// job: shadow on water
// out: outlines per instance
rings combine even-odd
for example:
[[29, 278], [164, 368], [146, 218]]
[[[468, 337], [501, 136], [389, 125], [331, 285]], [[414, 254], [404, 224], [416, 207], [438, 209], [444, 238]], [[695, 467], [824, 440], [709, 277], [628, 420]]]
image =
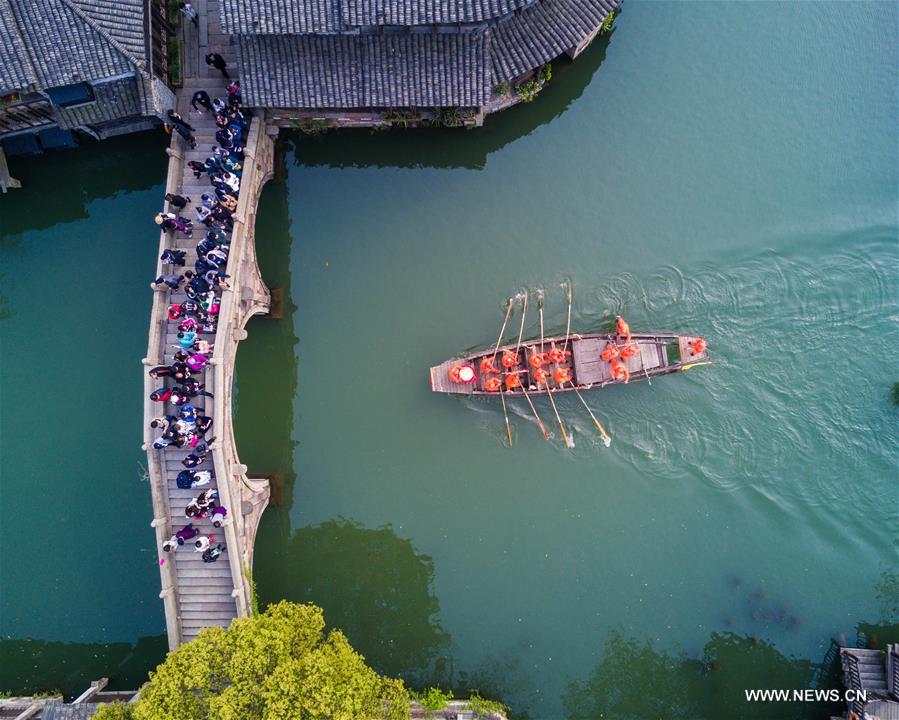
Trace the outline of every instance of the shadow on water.
[[129, 690], [139, 688], [147, 679], [147, 670], [161, 663], [168, 649], [166, 635], [139, 638], [135, 645], [127, 643], [69, 643], [27, 639], [23, 640], [0, 639], [0, 692], [7, 691], [17, 694], [29, 694], [58, 690], [68, 697], [77, 695], [87, 689], [92, 681], [107, 676], [110, 680], [109, 690]]
[[[533, 103], [523, 103], [488, 117], [483, 127], [468, 129], [444, 129], [426, 128], [385, 130], [377, 131], [357, 129], [335, 131], [313, 138], [294, 143], [294, 163], [308, 166], [345, 167], [424, 167], [481, 169], [485, 167], [488, 156], [560, 116], [582, 95], [603, 62], [615, 29], [598, 39], [573, 62], [566, 59], [557, 60], [553, 69], [553, 79]], [[295, 141], [300, 134], [292, 134]]]
[[437, 621], [439, 603], [432, 591], [434, 567], [430, 557], [416, 553], [411, 541], [398, 537], [390, 526], [371, 529], [340, 517], [314, 526], [299, 528], [275, 546], [275, 554], [256, 558], [262, 602], [270, 602], [284, 598], [299, 602], [311, 601], [325, 608], [327, 622], [344, 631], [354, 646], [378, 671], [414, 682], [444, 666], [439, 659], [447, 650], [450, 638]]
[[615, 631], [609, 634], [602, 659], [584, 680], [570, 682], [562, 697], [567, 720], [667, 718], [672, 720], [702, 718], [714, 719], [726, 717], [736, 720], [807, 720], [840, 715], [845, 708], [839, 703], [810, 702], [784, 703], [747, 702], [744, 691], [755, 689], [841, 689], [838, 646], [865, 646], [882, 650], [887, 643], [899, 641], [899, 571], [885, 571], [875, 585], [874, 594], [881, 605], [877, 623], [860, 622], [856, 628], [856, 637], [841, 636], [832, 640], [818, 661], [787, 657], [772, 644], [755, 636], [713, 631], [699, 654], [692, 656], [682, 650], [657, 650], [651, 642], [627, 637]]
[[[294, 413], [293, 402], [297, 393], [298, 357], [295, 347], [299, 342], [294, 329], [294, 316], [298, 307], [292, 302], [291, 287], [290, 256], [293, 239], [290, 233], [290, 217], [287, 205], [287, 184], [276, 179], [264, 188], [257, 213], [256, 244], [259, 265], [266, 284], [280, 300], [280, 318], [256, 317], [248, 325], [248, 338], [240, 345], [236, 365], [236, 376], [241, 379], [240, 388], [236, 396], [234, 424], [240, 457], [249, 467], [251, 476], [272, 478], [271, 508], [264, 515], [263, 526], [289, 510], [295, 476], [293, 469], [293, 453], [298, 444], [293, 438]], [[258, 422], [266, 418], [278, 418], [278, 423]]]
[[15, 236], [23, 232], [42, 229], [88, 217], [87, 207], [94, 200], [132, 191], [144, 190], [165, 181], [167, 158], [164, 150], [169, 138], [160, 130], [106, 139], [102, 142], [83, 145], [72, 151], [50, 153], [35, 158], [10, 158], [11, 174], [22, 182], [22, 188], [0, 196], [0, 247], [4, 252], [14, 250]]
[[[263, 604], [281, 599], [315, 602], [324, 608], [328, 622], [344, 631], [357, 648], [378, 671], [410, 680], [432, 672], [443, 676], [447, 662], [440, 657], [449, 646], [449, 637], [435, 620], [440, 606], [432, 592], [434, 568], [431, 558], [416, 553], [411, 541], [399, 538], [390, 527], [371, 529], [344, 519], [336, 519], [314, 526], [292, 530], [289, 512], [295, 484], [294, 453], [299, 443], [293, 437], [295, 397], [298, 393], [295, 318], [298, 309], [291, 299], [290, 255], [292, 242], [285, 183], [274, 182], [265, 188], [260, 202], [256, 232], [260, 268], [268, 287], [280, 290], [283, 312], [279, 319], [255, 318], [238, 355], [237, 373], [240, 378], [235, 417], [235, 431], [242, 460], [251, 468], [251, 475], [273, 477], [273, 501], [263, 517], [256, 546], [266, 550], [256, 554], [254, 571]], [[274, 417], [278, 422], [259, 422]]]

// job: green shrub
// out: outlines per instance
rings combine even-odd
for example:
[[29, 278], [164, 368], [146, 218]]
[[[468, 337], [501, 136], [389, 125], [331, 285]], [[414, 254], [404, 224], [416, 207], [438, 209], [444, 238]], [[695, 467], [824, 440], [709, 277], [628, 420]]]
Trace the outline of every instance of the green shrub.
[[339, 630], [326, 631], [323, 611], [316, 606], [283, 601], [268, 607], [261, 615], [233, 620], [229, 628], [213, 627], [202, 630], [197, 638], [170, 652], [163, 663], [153, 671], [138, 700], [125, 711], [115, 705], [106, 706], [97, 717], [101, 720], [240, 720], [306, 720], [313, 717], [334, 720], [378, 719], [389, 720], [409, 720], [409, 698], [402, 681], [383, 677], [368, 666]]
[[423, 691], [412, 694], [413, 698], [422, 704], [424, 710], [428, 713], [434, 712], [440, 710], [446, 706], [449, 701], [453, 700], [453, 692], [443, 692], [439, 687], [431, 687]]
[[614, 20], [617, 14], [617, 10], [612, 10], [606, 17], [603, 22], [601, 26], [600, 32], [603, 34], [607, 34], [611, 32]]
[[428, 125], [434, 127], [463, 127], [467, 122], [475, 117], [475, 111], [469, 109], [453, 108], [437, 108], [428, 120]]
[[509, 709], [503, 704], [498, 701], [490, 700], [481, 697], [478, 690], [471, 690], [470, 698], [468, 703], [470, 711], [474, 714], [475, 718], [481, 718], [488, 717], [495, 714], [506, 715]]
[[494, 86], [493, 91], [494, 95], [501, 96], [505, 96], [509, 94], [511, 88], [509, 82], [504, 82]]
[[542, 88], [541, 83], [535, 79], [530, 79], [516, 86], [515, 90], [523, 102], [531, 102], [539, 93]]
[[314, 136], [322, 134], [334, 126], [334, 120], [323, 118], [302, 118], [291, 122], [291, 127], [297, 129], [305, 134]]
[[94, 716], [94, 720], [133, 720], [133, 706], [120, 702], [101, 705], [98, 713]]
[[541, 80], [545, 83], [550, 81], [552, 76], [552, 66], [548, 63], [542, 66], [540, 73]]
[[414, 125], [421, 121], [422, 117], [420, 112], [414, 109], [409, 110], [391, 109], [381, 113], [381, 117], [391, 123], [392, 127], [398, 127], [407, 128], [411, 125]]

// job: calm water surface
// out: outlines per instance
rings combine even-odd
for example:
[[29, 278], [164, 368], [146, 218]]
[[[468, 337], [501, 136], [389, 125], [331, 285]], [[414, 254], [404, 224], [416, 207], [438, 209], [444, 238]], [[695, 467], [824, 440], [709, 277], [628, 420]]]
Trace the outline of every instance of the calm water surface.
[[71, 152], [10, 163], [24, 187], [0, 198], [0, 690], [58, 689], [79, 694], [92, 679], [109, 675], [120, 688], [141, 682], [149, 666], [163, 658], [166, 646], [154, 541], [149, 486], [142, 479], [146, 462], [140, 447], [141, 395], [140, 359], [146, 354], [146, 327], [152, 296], [149, 285], [159, 234], [152, 220], [164, 194], [166, 137], [160, 132], [110, 140]]
[[[771, 4], [630, 2], [609, 41], [595, 44], [576, 64], [559, 66], [539, 101], [490, 119], [482, 130], [336, 134], [288, 141], [282, 181], [265, 188], [256, 238], [264, 276], [285, 295], [283, 320], [255, 319], [239, 354], [236, 429], [241, 456], [255, 472], [278, 475], [278, 505], [264, 515], [254, 570], [262, 599], [314, 600], [377, 669], [424, 683], [500, 696], [519, 718], [820, 717], [824, 707], [754, 707], [741, 702], [745, 687], [801, 687], [833, 680], [814, 675], [832, 637], [854, 639], [859, 626], [881, 641], [899, 619], [896, 464], [897, 298], [897, 10], [891, 4]], [[2, 686], [40, 682], [50, 657], [76, 665], [98, 657], [127, 674], [157, 661], [163, 627], [146, 486], [139, 480], [139, 360], [144, 350], [154, 229], [140, 223], [157, 209], [165, 172], [161, 141], [136, 139], [35, 162], [15, 204], [3, 197], [2, 446]], [[576, 397], [558, 400], [576, 447], [542, 441], [526, 406], [512, 403], [514, 448], [505, 447], [502, 410], [494, 403], [432, 395], [426, 368], [459, 351], [496, 340], [505, 296], [544, 287], [548, 329], [565, 329], [564, 281], [575, 286], [574, 328], [607, 328], [619, 312], [637, 329], [695, 332], [708, 337], [717, 366], [585, 396], [615, 439], [606, 450]], [[63, 372], [22, 352], [49, 321], [68, 361]], [[59, 171], [86, 187], [57, 199]], [[111, 215], [135, 217], [135, 232], [126, 237]], [[67, 276], [64, 271], [91, 266], [97, 274]], [[85, 285], [104, 291], [86, 302]]]
[[[807, 687], [833, 636], [854, 637], [859, 622], [889, 622], [890, 570], [896, 566], [895, 408], [897, 285], [896, 10], [889, 5], [856, 5], [851, 16], [832, 4], [630, 3], [608, 44], [600, 43], [574, 65], [560, 68], [539, 102], [491, 119], [475, 132], [347, 133], [290, 142], [283, 182], [265, 189], [256, 235], [265, 277], [287, 297], [283, 321], [255, 320], [239, 355], [237, 433], [242, 458], [255, 470], [284, 478], [282, 505], [266, 512], [257, 548], [256, 571], [262, 599], [316, 600], [377, 668], [409, 678], [498, 694], [519, 714], [542, 718], [619, 717], [819, 717], [825, 708], [751, 707], [742, 702], [742, 687]], [[506, 448], [500, 405], [433, 395], [426, 369], [454, 353], [496, 340], [504, 298], [524, 288], [546, 288], [548, 326], [563, 329], [565, 280], [575, 284], [575, 328], [608, 328], [617, 312], [641, 329], [705, 334], [720, 364], [654, 382], [591, 393], [588, 399], [615, 438], [605, 450], [577, 398], [560, 399], [560, 412], [574, 428], [575, 450], [542, 440], [525, 404], [512, 404], [514, 449]]]

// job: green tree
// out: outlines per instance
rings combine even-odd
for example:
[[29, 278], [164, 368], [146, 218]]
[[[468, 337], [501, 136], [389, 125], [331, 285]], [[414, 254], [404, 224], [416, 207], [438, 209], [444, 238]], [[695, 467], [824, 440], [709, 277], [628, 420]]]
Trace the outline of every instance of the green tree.
[[281, 601], [257, 616], [235, 620], [228, 629], [208, 627], [194, 641], [184, 644], [170, 655], [152, 674], [138, 701], [127, 708], [115, 705], [105, 706], [96, 717], [100, 720], [200, 720], [208, 717], [223, 720], [350, 720], [363, 719], [406, 720], [409, 716], [409, 697], [401, 681], [384, 678], [366, 665], [363, 657], [352, 649], [344, 635], [336, 630], [326, 633], [323, 612], [318, 606]]

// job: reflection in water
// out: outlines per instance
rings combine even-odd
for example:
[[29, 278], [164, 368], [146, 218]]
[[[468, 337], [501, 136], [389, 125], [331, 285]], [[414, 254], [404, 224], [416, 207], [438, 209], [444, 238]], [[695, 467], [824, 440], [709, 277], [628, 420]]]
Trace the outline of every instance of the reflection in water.
[[[818, 665], [803, 659], [789, 659], [767, 642], [730, 633], [712, 633], [699, 658], [690, 658], [686, 654], [655, 649], [650, 642], [630, 639], [613, 632], [607, 642], [604, 657], [584, 682], [571, 682], [563, 698], [566, 716], [570, 720], [591, 720], [595, 718], [638, 720], [646, 718], [687, 719], [749, 718], [771, 720], [778, 718], [817, 718], [841, 712], [839, 705], [827, 708], [817, 703], [746, 703], [744, 690], [758, 688], [811, 688]], [[825, 687], [838, 687], [835, 667], [828, 667], [829, 677]]]
[[335, 131], [295, 143], [295, 162], [308, 166], [347, 167], [420, 167], [481, 169], [486, 165], [487, 156], [560, 116], [581, 96], [604, 60], [614, 31], [607, 35], [601, 36], [575, 61], [559, 60], [554, 67], [552, 80], [534, 102], [521, 104], [487, 118], [484, 127], [466, 130], [426, 128], [373, 131], [351, 130]]
[[147, 680], [147, 670], [161, 663], [168, 649], [166, 635], [139, 638], [135, 646], [128, 643], [70, 643], [29, 640], [0, 639], [0, 691], [10, 691], [16, 694], [28, 694], [59, 690], [67, 696], [78, 695], [93, 681], [105, 676], [110, 679], [109, 690], [126, 690], [138, 688]]
[[267, 218], [266, 229], [257, 236], [257, 249], [262, 274], [270, 288], [280, 289], [283, 303], [281, 320], [253, 319], [248, 338], [240, 347], [237, 371], [241, 378], [234, 427], [242, 459], [255, 475], [274, 475], [273, 504], [264, 514], [256, 546], [267, 550], [256, 554], [254, 571], [263, 603], [279, 600], [312, 601], [324, 608], [328, 621], [345, 632], [352, 643], [379, 672], [411, 680], [424, 676], [446, 676], [448, 663], [438, 656], [448, 648], [449, 638], [437, 622], [438, 602], [432, 591], [434, 568], [430, 557], [417, 554], [411, 542], [397, 537], [390, 527], [371, 529], [343, 519], [292, 531], [289, 513], [295, 479], [293, 454], [298, 444], [293, 438], [294, 410], [298, 374], [294, 315], [298, 312], [291, 295], [290, 257], [291, 245], [286, 183], [271, 183], [262, 194], [259, 215]]
[[269, 181], [261, 195], [256, 217], [266, 217], [265, 230], [257, 228], [256, 247], [259, 265], [265, 282], [281, 303], [279, 320], [257, 315], [248, 324], [248, 338], [239, 345], [234, 384], [244, 389], [236, 393], [234, 407], [234, 429], [241, 461], [247, 464], [252, 477], [271, 477], [272, 484], [271, 508], [264, 514], [260, 533], [266, 533], [266, 525], [287, 521], [286, 512], [291, 502], [295, 477], [293, 455], [297, 444], [292, 435], [294, 423], [293, 402], [297, 392], [298, 340], [294, 327], [294, 316], [297, 310], [291, 292], [290, 255], [293, 239], [290, 233], [290, 218], [287, 206], [287, 187], [285, 182]]
[[[624, 637], [615, 631], [609, 635], [603, 658], [586, 680], [570, 682], [563, 699], [567, 720], [667, 718], [673, 720], [685, 718], [774, 720], [778, 718], [802, 720], [841, 715], [844, 708], [838, 703], [748, 703], [743, 690], [769, 688], [774, 689], [841, 688], [838, 647], [844, 645], [884, 649], [887, 644], [899, 642], [899, 571], [885, 570], [872, 590], [881, 605], [877, 623], [862, 622], [857, 625], [855, 637], [840, 636], [839, 643], [832, 640], [819, 661], [785, 657], [774, 645], [753, 636], [713, 632], [698, 658], [679, 651], [656, 650], [650, 642]], [[750, 605], [765, 602], [756, 588], [747, 595]], [[734, 580], [731, 585], [739, 590], [742, 584]]]
[[22, 189], [0, 196], [0, 235], [3, 251], [9, 251], [17, 240], [14, 236], [25, 231], [47, 228], [58, 224], [88, 217], [87, 206], [94, 200], [132, 191], [149, 189], [165, 178], [167, 158], [163, 150], [169, 137], [158, 131], [106, 139], [101, 143], [85, 145], [72, 152], [51, 153], [35, 158], [11, 158], [10, 163], [11, 174], [22, 182]]
[[417, 553], [409, 540], [399, 538], [390, 527], [370, 529], [344, 519], [336, 519], [316, 526], [301, 528], [279, 549], [281, 555], [257, 575], [265, 580], [260, 584], [261, 599], [267, 603], [284, 598], [299, 602], [312, 601], [325, 609], [328, 622], [345, 632], [353, 645], [380, 672], [413, 682], [424, 673], [429, 674], [440, 654], [448, 647], [449, 637], [436, 620], [440, 605], [432, 592], [434, 568], [431, 558]]

